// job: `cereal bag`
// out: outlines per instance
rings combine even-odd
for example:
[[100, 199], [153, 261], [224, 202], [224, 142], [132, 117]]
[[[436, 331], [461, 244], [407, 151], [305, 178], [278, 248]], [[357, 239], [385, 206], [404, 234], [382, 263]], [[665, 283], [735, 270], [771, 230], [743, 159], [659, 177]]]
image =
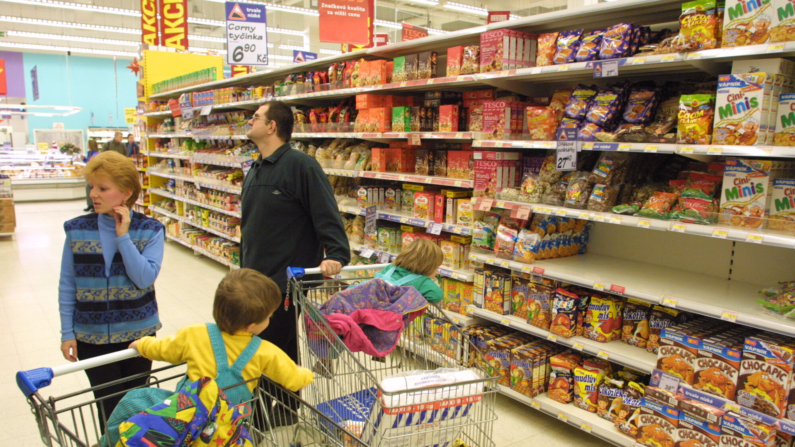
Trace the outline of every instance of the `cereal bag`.
[[765, 89], [766, 73], [749, 73], [745, 74], [723, 75], [719, 76], [716, 100], [716, 111], [714, 121], [714, 135], [711, 144], [736, 145], [752, 146], [764, 144], [766, 140], [767, 124], [763, 116], [762, 108]]
[[590, 87], [580, 84], [573, 92], [565, 108], [565, 116], [575, 120], [583, 120], [586, 116], [595, 96], [597, 95], [598, 90], [596, 86], [590, 86]]
[[775, 127], [774, 142], [774, 146], [795, 146], [795, 93], [786, 93], [780, 95], [779, 105], [777, 110]]
[[592, 61], [598, 59], [599, 52], [602, 40], [606, 30], [604, 29], [598, 29], [583, 35], [579, 48], [575, 56], [575, 60], [578, 62]]
[[564, 289], [559, 288], [555, 292], [552, 308], [552, 321], [550, 327], [550, 332], [559, 336], [566, 338], [570, 338], [575, 335], [577, 318], [577, 302], [579, 298], [577, 295], [569, 292]]
[[584, 31], [580, 28], [579, 30], [563, 31], [558, 37], [556, 46], [557, 50], [553, 60], [554, 64], [565, 64], [575, 62], [575, 58], [580, 46], [580, 40]]
[[[680, 34], [688, 47], [699, 50], [716, 48], [717, 44], [717, 20], [715, 0], [696, 0], [682, 5], [682, 13], [680, 17]], [[724, 39], [724, 47], [727, 43]]]
[[547, 393], [549, 398], [562, 403], [569, 403], [573, 401], [574, 387], [574, 371], [583, 360], [577, 353], [563, 353], [551, 357], [550, 362], [551, 370], [548, 389]]
[[584, 122], [579, 128], [577, 136], [578, 141], [597, 141], [596, 134], [605, 131], [605, 127], [600, 126], [596, 124], [589, 122]]
[[625, 390], [625, 394], [621, 408], [617, 411], [617, 415], [614, 420], [614, 425], [622, 432], [634, 438], [638, 435], [639, 414], [645, 392], [645, 387], [641, 384], [633, 381], [628, 384]]
[[538, 35], [537, 48], [537, 53], [536, 66], [548, 66], [553, 65], [557, 49], [556, 45], [558, 37], [560, 33], [555, 32], [553, 33], [547, 33]]
[[554, 107], [543, 107], [531, 106], [526, 108], [528, 130], [531, 140], [540, 141], [551, 141], [556, 139], [556, 131], [559, 124], [559, 113]]
[[584, 410], [595, 413], [597, 412], [598, 400], [598, 391], [604, 376], [601, 373], [587, 370], [582, 368], [575, 368], [574, 373], [574, 384], [575, 388], [574, 399], [574, 405]]
[[658, 102], [659, 96], [657, 90], [653, 89], [633, 89], [629, 96], [628, 102], [623, 114], [623, 118], [627, 123], [638, 124], [644, 124], [649, 122], [653, 118]]
[[602, 418], [612, 422], [618, 416], [618, 412], [623, 406], [623, 399], [625, 395], [623, 380], [617, 380], [606, 377], [603, 384], [599, 388], [599, 393], [597, 403], [597, 415]]
[[528, 264], [532, 264], [538, 256], [538, 251], [540, 247], [541, 238], [537, 233], [524, 229], [519, 232], [514, 250], [513, 259], [516, 261]]
[[632, 23], [620, 23], [609, 27], [603, 36], [599, 53], [599, 59], [610, 59], [628, 57], [631, 49], [633, 29]]
[[615, 121], [621, 111], [623, 105], [624, 95], [622, 89], [615, 87], [610, 87], [606, 88], [601, 88], [595, 96], [593, 101], [586, 115], [586, 120], [599, 126], [606, 127]]
[[713, 106], [714, 96], [705, 94], [697, 94], [695, 95], [684, 95], [680, 97], [679, 105], [677, 141], [680, 144], [710, 144], [714, 110]]

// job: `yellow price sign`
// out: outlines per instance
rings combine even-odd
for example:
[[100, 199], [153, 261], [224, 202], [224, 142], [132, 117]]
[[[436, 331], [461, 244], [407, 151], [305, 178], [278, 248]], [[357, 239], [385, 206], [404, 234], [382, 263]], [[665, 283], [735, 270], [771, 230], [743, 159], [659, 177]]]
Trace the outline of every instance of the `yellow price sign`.
[[558, 419], [564, 422], [568, 422], [569, 418], [568, 415], [567, 415], [563, 413], [559, 413], [558, 415]]
[[716, 229], [712, 231], [712, 237], [724, 239], [728, 236], [728, 230]]
[[592, 432], [592, 428], [589, 424], [583, 423], [582, 423], [580, 427], [581, 429], [582, 430], [588, 433], [590, 433]]
[[567, 64], [563, 65], [560, 65], [558, 68], [558, 72], [564, 72], [569, 70], [569, 65]]
[[532, 273], [532, 267], [530, 266], [523, 266], [521, 269], [522, 273]]
[[536, 410], [540, 410], [541, 408], [541, 404], [535, 400], [531, 402], [531, 407], [535, 408]]
[[687, 228], [686, 225], [680, 224], [673, 224], [671, 230], [672, 231], [674, 232], [685, 233]]
[[679, 148], [679, 152], [683, 154], [691, 154], [695, 153], [695, 148], [690, 146], [686, 146], [688, 147], [681, 147]]
[[501, 324], [506, 326], [510, 326], [511, 322], [512, 321], [506, 318], [502, 318], [500, 321]]
[[651, 224], [651, 221], [649, 220], [642, 219], [638, 221], [638, 225], [636, 226], [643, 228], [650, 228]]
[[666, 55], [661, 58], [661, 62], [670, 62], [675, 61], [676, 57], [676, 55]]
[[644, 152], [649, 153], [655, 153], [657, 152], [659, 147], [656, 145], [649, 145], [645, 147]]
[[677, 307], [678, 301], [677, 299], [668, 297], [664, 297], [662, 301], [663, 305], [668, 307], [675, 308]]
[[593, 217], [594, 220], [598, 222], [605, 222], [606, 220], [606, 216], [603, 214], [595, 214]]
[[721, 315], [721, 320], [732, 322], [736, 322], [738, 314], [736, 311], [730, 311], [724, 310]]
[[573, 342], [572, 348], [576, 350], [582, 351], [584, 350], [584, 346], [582, 343], [576, 342], [574, 344]]
[[785, 43], [782, 43], [778, 44], [768, 45], [767, 50], [768, 53], [775, 52], [779, 52], [784, 51], [785, 47]]
[[632, 65], [640, 65], [645, 64], [646, 60], [646, 58], [645, 58], [635, 57], [637, 58], [633, 58]]
[[619, 144], [617, 150], [621, 152], [630, 151], [631, 147], [631, 145], [629, 144]]
[[723, 148], [719, 147], [709, 147], [707, 150], [707, 154], [710, 155], [721, 155], [723, 150]]
[[557, 335], [551, 333], [547, 335], [547, 340], [554, 342], [557, 342], [558, 340], [558, 339]]
[[756, 243], [760, 244], [764, 241], [764, 237], [761, 235], [749, 234], [746, 238], [746, 242]]
[[592, 288], [595, 290], [600, 291], [604, 291], [605, 287], [605, 284], [597, 282], [595, 282]]
[[620, 217], [610, 217], [609, 219], [609, 223], [616, 224], [621, 224], [622, 220]]
[[461, 181], [455, 181], [454, 184], [454, 186], [458, 187], [462, 186], [463, 182]]
[[555, 213], [558, 216], [566, 216], [567, 214], [567, 210], [560, 208], [561, 209], [557, 209]]
[[588, 220], [590, 220], [592, 217], [593, 216], [588, 213], [581, 212], [580, 214], [579, 212], [579, 219]]
[[609, 353], [605, 351], [601, 350], [599, 350], [597, 354], [597, 357], [607, 360], [609, 359]]
[[724, 409], [727, 411], [739, 412], [740, 411], [740, 407], [734, 403], [728, 402], [724, 405]]

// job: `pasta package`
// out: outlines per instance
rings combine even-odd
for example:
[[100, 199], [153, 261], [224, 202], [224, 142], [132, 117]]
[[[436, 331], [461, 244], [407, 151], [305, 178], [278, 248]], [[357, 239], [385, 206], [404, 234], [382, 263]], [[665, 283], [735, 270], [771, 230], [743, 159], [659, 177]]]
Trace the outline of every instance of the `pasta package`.
[[552, 107], [543, 107], [531, 106], [526, 109], [528, 131], [530, 135], [530, 140], [541, 141], [551, 141], [556, 139], [556, 133], [559, 123], [558, 111]]
[[698, 94], [694, 95], [684, 95], [680, 97], [679, 105], [677, 141], [680, 144], [710, 144], [714, 112], [714, 96], [706, 94]]
[[598, 58], [602, 40], [606, 30], [604, 29], [598, 29], [583, 35], [577, 52], [574, 59], [578, 62], [583, 62], [597, 60]]
[[547, 33], [538, 35], [537, 48], [537, 53], [536, 66], [549, 66], [554, 64], [554, 60], [557, 50], [557, 41], [560, 33], [555, 32], [553, 33]]
[[[700, 50], [716, 48], [718, 31], [717, 26], [716, 4], [715, 0], [696, 0], [682, 5], [682, 13], [680, 17], [680, 34], [688, 47]], [[724, 46], [728, 45], [724, 38]]]
[[556, 53], [553, 60], [554, 64], [558, 65], [576, 62], [575, 58], [580, 46], [583, 29], [578, 30], [564, 31], [558, 37], [556, 45]]
[[632, 23], [619, 23], [608, 28], [602, 39], [599, 54], [599, 59], [610, 59], [626, 57], [630, 56], [630, 52], [632, 43], [633, 27]]

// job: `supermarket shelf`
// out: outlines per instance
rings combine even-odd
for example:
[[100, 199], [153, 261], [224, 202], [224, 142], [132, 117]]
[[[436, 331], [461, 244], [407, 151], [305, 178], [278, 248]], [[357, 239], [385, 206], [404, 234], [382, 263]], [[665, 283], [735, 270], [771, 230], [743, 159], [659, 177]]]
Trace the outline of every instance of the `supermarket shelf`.
[[337, 176], [353, 178], [360, 177], [360, 171], [354, 170], [337, 169], [329, 168], [323, 168], [324, 172], [328, 175], [333, 175]]
[[188, 176], [170, 173], [159, 171], [151, 171], [150, 169], [149, 174], [151, 175], [166, 178], [178, 180], [189, 182], [193, 182], [193, 176]]
[[478, 148], [512, 148], [535, 149], [554, 149], [558, 146], [556, 141], [544, 141], [522, 140], [475, 140], [472, 146]]
[[182, 154], [176, 154], [160, 152], [152, 152], [147, 153], [147, 156], [161, 158], [166, 158], [177, 159], [188, 160], [192, 157], [190, 155]]
[[513, 315], [499, 315], [493, 312], [469, 305], [470, 312], [476, 316], [550, 341], [627, 366], [650, 374], [656, 365], [657, 355], [648, 352], [644, 349], [628, 345], [619, 341], [614, 341], [607, 343], [601, 343], [581, 337], [564, 338], [556, 336], [548, 331], [529, 324], [524, 320]]
[[448, 319], [458, 326], [465, 327], [481, 323], [482, 319], [475, 317], [463, 315], [459, 313], [453, 312], [442, 308], [442, 311]]
[[221, 185], [208, 181], [202, 181], [200, 177], [189, 176], [153, 171], [149, 171], [151, 175], [167, 178], [189, 182], [193, 183], [200, 187], [222, 191], [234, 194], [242, 194], [242, 187], [237, 187], [230, 185]]
[[677, 152], [677, 144], [649, 143], [583, 143], [581, 146], [581, 150], [592, 151], [610, 151], [644, 153], [666, 153], [668, 154]]
[[181, 239], [170, 234], [166, 233], [166, 238], [170, 240], [174, 241], [188, 248], [192, 249], [195, 247], [189, 243], [188, 242]]
[[[474, 278], [474, 270], [454, 269], [442, 266], [438, 270], [439, 275], [465, 282], [473, 282]], [[392, 263], [397, 256], [397, 254], [382, 251], [375, 249], [369, 249], [362, 245], [350, 242], [349, 244], [352, 250], [362, 253], [360, 252], [367, 250], [373, 251], [370, 256], [388, 256], [388, 262]]]
[[78, 184], [85, 183], [85, 177], [61, 177], [57, 178], [11, 178], [12, 185], [43, 185], [66, 184]]
[[371, 139], [408, 139], [411, 135], [416, 135], [423, 139], [450, 140], [472, 140], [473, 136], [473, 132], [397, 132], [375, 133], [367, 132], [363, 133], [359, 132], [296, 132], [292, 134], [292, 138], [348, 138]]
[[350, 206], [338, 205], [339, 211], [345, 213], [357, 215], [365, 215], [365, 211], [362, 209], [358, 207]]
[[241, 168], [244, 163], [252, 159], [250, 157], [240, 156], [210, 156], [205, 154], [195, 153], [190, 158], [191, 163], [199, 163], [219, 166]]
[[0, 237], [13, 237], [15, 233], [11, 232], [13, 233], [0, 233]]
[[[414, 226], [419, 226], [427, 228], [434, 222], [430, 220], [415, 218], [395, 212], [378, 211], [378, 219], [391, 221], [393, 222], [402, 223]], [[457, 225], [447, 224], [442, 224], [442, 231], [466, 236], [472, 234], [472, 229], [469, 227], [465, 227]]]
[[150, 206], [149, 209], [153, 212], [157, 213], [176, 220], [190, 225], [221, 237], [223, 237], [233, 242], [240, 243], [240, 239], [237, 237], [231, 236], [220, 231], [212, 228], [203, 226], [187, 218], [168, 211], [162, 208], [155, 206]]
[[617, 431], [612, 422], [601, 418], [595, 414], [578, 408], [571, 404], [562, 404], [551, 399], [545, 394], [531, 398], [517, 392], [505, 386], [497, 384], [498, 391], [504, 395], [567, 423], [615, 445], [623, 447], [634, 447], [635, 440]]
[[135, 205], [137, 205], [141, 206], [146, 207], [150, 206], [150, 204], [139, 200], [135, 202]]
[[167, 239], [174, 241], [192, 250], [196, 253], [200, 254], [213, 260], [229, 267], [232, 269], [237, 269], [241, 267], [225, 259], [215, 255], [199, 247], [192, 245], [187, 242], [180, 239], [167, 233], [166, 234]]
[[470, 259], [488, 264], [526, 273], [532, 273], [593, 289], [646, 301], [740, 324], [791, 336], [795, 335], [795, 321], [789, 322], [766, 313], [755, 300], [764, 286], [735, 280], [728, 280], [697, 273], [601, 255], [589, 254], [539, 261], [531, 265], [499, 259], [490, 254], [470, 253]]
[[795, 147], [786, 146], [741, 146], [701, 145], [697, 146], [691, 145], [677, 145], [677, 153], [684, 155], [688, 155], [693, 154], [697, 155], [728, 156], [744, 156], [767, 157], [790, 158], [795, 157]]
[[472, 188], [474, 184], [473, 180], [468, 180], [440, 177], [416, 175], [411, 174], [389, 173], [385, 173], [365, 171], [360, 171], [358, 176], [365, 178], [400, 181], [429, 184], [452, 187], [468, 188]]
[[189, 132], [171, 132], [167, 133], [158, 133], [146, 135], [146, 138], [191, 138], [195, 140], [244, 140], [249, 139], [244, 135], [237, 134], [233, 135], [228, 135], [196, 134]]
[[168, 117], [172, 116], [172, 111], [170, 110], [164, 110], [166, 111], [162, 111], [148, 112], [141, 115], [141, 116], [148, 117]]
[[190, 204], [194, 205], [214, 211], [240, 218], [243, 215], [239, 212], [226, 210], [210, 205], [206, 204], [190, 199], [183, 197], [159, 188], [150, 188], [150, 194], [154, 194], [180, 201]]

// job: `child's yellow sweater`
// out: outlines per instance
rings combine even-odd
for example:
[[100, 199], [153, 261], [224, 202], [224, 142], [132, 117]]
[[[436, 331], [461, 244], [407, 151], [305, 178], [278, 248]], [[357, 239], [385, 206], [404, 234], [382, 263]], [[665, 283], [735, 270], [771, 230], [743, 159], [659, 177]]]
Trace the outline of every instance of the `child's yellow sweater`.
[[[186, 362], [188, 367], [187, 375], [192, 382], [204, 377], [216, 378], [217, 374], [216, 363], [206, 325], [196, 324], [181, 329], [174, 335], [162, 338], [148, 337], [140, 338], [137, 348], [144, 358], [176, 364]], [[280, 349], [268, 341], [263, 340], [256, 354], [243, 370], [243, 378], [247, 381], [259, 377], [263, 374], [291, 391], [296, 391], [313, 382], [314, 376], [310, 370], [298, 366]], [[222, 333], [228, 359], [230, 365], [237, 359], [254, 336], [250, 333], [242, 331], [234, 334]], [[248, 382], [248, 386], [253, 393], [257, 382]]]

